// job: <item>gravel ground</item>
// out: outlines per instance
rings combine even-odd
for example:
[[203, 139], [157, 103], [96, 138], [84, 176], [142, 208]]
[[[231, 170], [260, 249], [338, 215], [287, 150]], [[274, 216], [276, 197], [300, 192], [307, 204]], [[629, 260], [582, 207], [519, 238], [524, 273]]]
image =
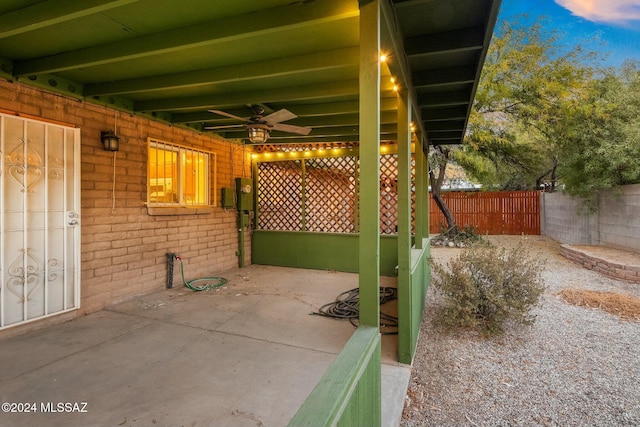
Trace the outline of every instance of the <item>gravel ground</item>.
[[[545, 237], [492, 236], [488, 239], [499, 246], [512, 247], [524, 240], [531, 254], [546, 260], [543, 277], [548, 288], [543, 298], [542, 306], [536, 309], [537, 321], [533, 326], [511, 325], [502, 336], [486, 339], [470, 331], [450, 333], [440, 328], [433, 314], [440, 301], [433, 287], [429, 292], [402, 423], [404, 427], [429, 426], [640, 426], [640, 322], [625, 321], [603, 311], [573, 306], [561, 300], [556, 294], [564, 288], [576, 288], [624, 293], [640, 297], [640, 285], [613, 280], [593, 271], [580, 267], [559, 255], [559, 244]], [[432, 258], [441, 265], [458, 255], [460, 249], [432, 248]]]

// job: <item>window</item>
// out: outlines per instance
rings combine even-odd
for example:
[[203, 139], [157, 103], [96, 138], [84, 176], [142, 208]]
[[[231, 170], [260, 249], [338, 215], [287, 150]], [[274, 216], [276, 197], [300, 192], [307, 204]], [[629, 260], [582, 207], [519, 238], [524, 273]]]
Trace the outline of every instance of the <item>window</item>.
[[148, 204], [155, 206], [202, 206], [215, 205], [215, 199], [212, 204], [209, 197], [212, 193], [210, 186], [213, 171], [213, 178], [215, 183], [216, 154], [205, 151], [192, 149], [150, 138], [148, 138]]

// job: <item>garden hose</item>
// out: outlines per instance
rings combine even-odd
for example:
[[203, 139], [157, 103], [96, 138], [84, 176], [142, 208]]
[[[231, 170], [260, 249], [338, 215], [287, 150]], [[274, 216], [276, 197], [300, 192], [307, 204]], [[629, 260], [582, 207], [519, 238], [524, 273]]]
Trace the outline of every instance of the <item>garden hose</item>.
[[[356, 328], [359, 316], [359, 288], [355, 288], [340, 294], [333, 302], [326, 304], [319, 308], [318, 312], [312, 312], [311, 315], [317, 315], [339, 319], [348, 319], [353, 326]], [[398, 318], [380, 311], [380, 328], [394, 328], [397, 330], [381, 330], [381, 334], [397, 334]], [[392, 287], [380, 287], [380, 305], [392, 300], [397, 299], [397, 289]]]
[[[189, 281], [185, 280], [183, 262], [180, 256], [176, 256], [174, 257], [180, 261], [180, 266], [182, 278], [185, 286], [190, 289], [194, 291], [205, 291], [218, 288], [226, 284], [227, 283], [227, 279], [220, 277], [208, 277], [193, 279]], [[208, 282], [208, 284], [201, 286], [194, 285], [199, 282]], [[209, 283], [214, 282], [216, 283]]]

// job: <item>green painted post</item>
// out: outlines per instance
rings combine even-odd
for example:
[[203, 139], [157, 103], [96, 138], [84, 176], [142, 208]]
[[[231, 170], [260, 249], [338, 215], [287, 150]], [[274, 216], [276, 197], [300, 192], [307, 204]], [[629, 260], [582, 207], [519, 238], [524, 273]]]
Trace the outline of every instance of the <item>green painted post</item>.
[[359, 284], [360, 324], [379, 327], [379, 295], [380, 277], [379, 273], [380, 255], [379, 231], [380, 225], [379, 189], [380, 139], [380, 62], [380, 27], [381, 17], [380, 0], [360, 1], [360, 71], [359, 75], [360, 95], [359, 103], [360, 153], [360, 183], [359, 202], [360, 216], [359, 261]]
[[415, 247], [418, 249], [423, 249], [423, 244], [422, 237], [424, 234], [425, 227], [429, 227], [425, 223], [424, 203], [425, 187], [424, 189], [425, 180], [425, 176], [427, 172], [427, 164], [422, 145], [418, 139], [415, 149]]
[[428, 239], [430, 233], [429, 228], [429, 207], [430, 203], [429, 196], [429, 187], [428, 164], [428, 143], [424, 146], [426, 146], [426, 152], [424, 155], [424, 160], [425, 164], [423, 176], [423, 207], [422, 214], [424, 223], [423, 228], [423, 232], [422, 236], [424, 239]]
[[[360, 0], [360, 52], [359, 97], [360, 161], [360, 178], [359, 207], [360, 212], [359, 253], [359, 319], [361, 327], [366, 326], [375, 327], [379, 337], [380, 309], [380, 192], [380, 70], [381, 0]], [[381, 425], [381, 349], [378, 344], [374, 356], [377, 360], [370, 365], [370, 379], [366, 399], [359, 407], [361, 411], [366, 411], [367, 426], [375, 427]], [[364, 412], [360, 418], [365, 419]]]
[[354, 232], [359, 234], [360, 230], [360, 176], [359, 171], [360, 157], [359, 150], [356, 159], [357, 165], [355, 169], [355, 181], [354, 204]]
[[398, 357], [400, 362], [410, 364], [412, 357], [412, 308], [411, 253], [411, 135], [410, 127], [411, 107], [408, 91], [401, 91], [398, 95], [398, 121], [397, 125], [398, 141], [398, 268], [398, 312], [399, 320], [398, 343]]

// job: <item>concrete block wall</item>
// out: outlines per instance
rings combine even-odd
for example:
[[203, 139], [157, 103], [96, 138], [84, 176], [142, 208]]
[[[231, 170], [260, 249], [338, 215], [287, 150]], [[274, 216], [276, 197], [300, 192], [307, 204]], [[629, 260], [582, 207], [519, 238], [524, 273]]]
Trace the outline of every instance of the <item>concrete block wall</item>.
[[[222, 187], [233, 186], [235, 176], [250, 176], [250, 153], [238, 148], [236, 144], [126, 113], [68, 98], [14, 82], [1, 81], [0, 86], [0, 108], [3, 112], [16, 113], [75, 126], [81, 130], [81, 309], [78, 314], [89, 313], [136, 295], [148, 293], [164, 289], [167, 281], [167, 252], [175, 252], [183, 257], [187, 279], [217, 275], [238, 265], [238, 230], [235, 210], [225, 211], [220, 206], [220, 192]], [[177, 213], [156, 215], [146, 207], [147, 137], [214, 152], [217, 157], [217, 206], [205, 209], [203, 213], [186, 215]], [[117, 134], [121, 137], [120, 151], [115, 154], [115, 208], [113, 204], [114, 154], [102, 150], [99, 131], [113, 129], [117, 123]], [[245, 266], [250, 264], [250, 238], [245, 241]], [[174, 286], [182, 286], [178, 263], [174, 275]]]
[[592, 214], [581, 213], [581, 200], [561, 193], [541, 193], [541, 220], [542, 234], [549, 236], [562, 243], [577, 244], [600, 245], [640, 253], [640, 184], [621, 187], [620, 192], [606, 192], [599, 195], [598, 200], [598, 210]]
[[598, 236], [593, 234], [594, 226], [597, 231], [597, 217], [585, 210], [580, 199], [569, 196], [563, 193], [541, 193], [540, 212], [541, 234], [546, 235], [562, 243], [575, 244], [598, 244], [597, 241]]
[[620, 194], [609, 192], [600, 196], [598, 212], [599, 214], [599, 226], [600, 244], [616, 248], [624, 249], [640, 253], [640, 184], [623, 186]]

